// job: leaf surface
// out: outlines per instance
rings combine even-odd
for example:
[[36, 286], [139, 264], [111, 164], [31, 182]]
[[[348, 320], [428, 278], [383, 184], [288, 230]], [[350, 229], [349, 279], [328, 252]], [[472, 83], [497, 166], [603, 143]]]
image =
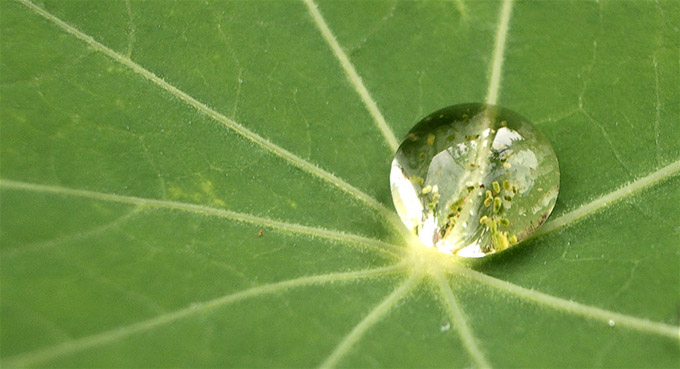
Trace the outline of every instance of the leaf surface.
[[[0, 283], [0, 355], [3, 366], [56, 367], [98, 366], [343, 367], [564, 367], [677, 366], [679, 358], [680, 173], [680, 7], [674, 1], [369, 2], [297, 1], [261, 2], [21, 1], [0, 2], [0, 156]], [[409, 242], [391, 207], [388, 171], [394, 146], [422, 116], [447, 105], [491, 100], [527, 116], [550, 138], [561, 165], [561, 191], [554, 213], [534, 238], [509, 251], [472, 262], [433, 253]]]

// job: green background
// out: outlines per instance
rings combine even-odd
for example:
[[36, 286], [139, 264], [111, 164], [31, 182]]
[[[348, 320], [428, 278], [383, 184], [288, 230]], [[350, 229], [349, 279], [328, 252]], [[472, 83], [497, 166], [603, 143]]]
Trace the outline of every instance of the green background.
[[[554, 211], [540, 235], [510, 251], [474, 262], [430, 254], [406, 243], [394, 223], [388, 179], [392, 151], [359, 94], [304, 1], [238, 1], [39, 1], [32, 3], [0, 1], [0, 309], [0, 355], [2, 366], [171, 366], [308, 367], [326, 364], [344, 367], [580, 366], [677, 366], [679, 362], [680, 271], [680, 4], [675, 1], [518, 1], [513, 4], [505, 46], [498, 103], [531, 119], [552, 142], [561, 166], [561, 191]], [[450, 104], [485, 101], [502, 3], [493, 1], [319, 1], [318, 8], [385, 120], [400, 139], [420, 117]]]

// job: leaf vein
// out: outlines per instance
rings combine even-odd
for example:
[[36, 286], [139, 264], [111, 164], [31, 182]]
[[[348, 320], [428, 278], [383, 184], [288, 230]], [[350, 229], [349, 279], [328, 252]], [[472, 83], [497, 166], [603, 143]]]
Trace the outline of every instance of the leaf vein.
[[638, 179], [612, 192], [598, 198], [544, 224], [531, 238], [539, 237], [562, 228], [570, 226], [582, 220], [592, 214], [608, 207], [617, 202], [642, 190], [658, 183], [680, 172], [680, 160], [678, 160], [644, 177]]
[[319, 367], [322, 368], [333, 368], [346, 355], [368, 330], [383, 319], [395, 305], [411, 291], [417, 284], [421, 280], [422, 276], [418, 274], [412, 274], [409, 278], [389, 295], [379, 304], [345, 336], [332, 352]]
[[303, 0], [311, 16], [324, 39], [332, 50], [334, 55], [338, 60], [352, 86], [359, 95], [366, 108], [369, 112], [392, 152], [396, 151], [399, 145], [396, 137], [384, 118], [377, 105], [362, 81], [355, 68], [333, 34], [319, 10], [316, 3], [312, 0]]
[[344, 281], [350, 281], [369, 278], [396, 272], [404, 268], [403, 264], [396, 264], [391, 266], [365, 270], [309, 276], [263, 285], [213, 299], [203, 302], [193, 303], [181, 309], [169, 313], [163, 314], [147, 320], [106, 331], [96, 334], [42, 349], [22, 354], [6, 359], [2, 366], [10, 367], [33, 366], [48, 362], [61, 357], [77, 353], [87, 349], [98, 347], [124, 339], [130, 336], [173, 323], [173, 322], [247, 299], [284, 291], [295, 288], [316, 285], [321, 285]]
[[590, 319], [602, 321], [609, 326], [611, 321], [615, 322], [616, 326], [626, 327], [650, 334], [658, 335], [680, 340], [680, 327], [670, 325], [599, 308], [554, 296], [530, 289], [505, 281], [484, 274], [470, 269], [455, 266], [450, 270], [457, 274], [470, 278], [508, 294], [521, 298], [558, 310], [579, 315]]
[[497, 103], [498, 95], [501, 83], [502, 68], [504, 59], [504, 51], [506, 42], [513, 2], [512, 0], [504, 0], [501, 8], [492, 58], [489, 83], [486, 99], [487, 104], [494, 105]]
[[0, 179], [0, 186], [9, 189], [47, 193], [87, 198], [95, 200], [122, 203], [153, 208], [175, 210], [215, 217], [274, 228], [283, 231], [315, 237], [361, 245], [394, 256], [400, 256], [403, 252], [402, 248], [382, 241], [354, 234], [347, 233], [340, 231], [285, 222], [243, 213], [200, 205], [172, 201], [151, 199], [107, 193], [48, 185], [37, 184]]
[[392, 223], [396, 230], [403, 232], [401, 223], [387, 207], [369, 195], [333, 174], [277, 145], [248, 129], [242, 125], [209, 107], [156, 75], [152, 72], [126, 57], [118, 53], [38, 6], [27, 0], [17, 0], [39, 15], [50, 21], [60, 28], [89, 45], [94, 49], [104, 54], [155, 84], [162, 89], [216, 121], [264, 149], [278, 156], [293, 165], [325, 181], [347, 193], [376, 210]]
[[110, 221], [87, 230], [78, 232], [64, 236], [42, 241], [40, 241], [24, 245], [19, 248], [4, 250], [0, 253], [3, 259], [11, 258], [25, 253], [52, 248], [58, 245], [83, 239], [111, 230], [118, 228], [142, 211], [142, 207], [136, 207], [126, 213]]
[[438, 284], [441, 296], [443, 299], [444, 307], [450, 318], [454, 323], [463, 344], [466, 350], [478, 368], [491, 368], [484, 354], [478, 346], [471, 328], [468, 326], [466, 317], [456, 300], [450, 287], [444, 276], [438, 272], [434, 276]]

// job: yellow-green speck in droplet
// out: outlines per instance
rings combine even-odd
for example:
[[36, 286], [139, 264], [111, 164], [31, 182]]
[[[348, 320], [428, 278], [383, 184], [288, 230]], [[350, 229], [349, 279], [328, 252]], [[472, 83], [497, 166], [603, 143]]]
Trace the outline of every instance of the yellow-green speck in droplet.
[[426, 144], [429, 146], [432, 146], [434, 143], [436, 136], [433, 134], [429, 134], [426, 140]]
[[498, 182], [497, 181], [493, 181], [492, 183], [492, 187], [494, 191], [496, 194], [500, 193], [500, 186]]
[[394, 157], [390, 178], [394, 204], [401, 219], [418, 237], [425, 247], [434, 247], [443, 252], [466, 257], [481, 257], [509, 248], [527, 238], [545, 221], [554, 207], [559, 187], [559, 169], [557, 159], [547, 139], [525, 119], [512, 111], [496, 106], [481, 104], [467, 104], [452, 106], [433, 113], [417, 124], [409, 133]]

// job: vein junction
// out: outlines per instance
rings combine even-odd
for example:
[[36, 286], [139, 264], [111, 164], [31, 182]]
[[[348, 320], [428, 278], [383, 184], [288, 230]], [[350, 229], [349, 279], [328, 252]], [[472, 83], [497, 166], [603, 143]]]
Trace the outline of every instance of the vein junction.
[[[554, 309], [582, 316], [608, 325], [615, 321], [618, 326], [637, 330], [643, 333], [662, 336], [676, 340], [680, 339], [680, 328], [595, 307], [542, 293], [491, 277], [459, 265], [454, 257], [444, 257], [437, 251], [424, 247], [412, 241], [405, 249], [392, 244], [401, 262], [389, 267], [383, 267], [372, 270], [305, 277], [258, 287], [202, 303], [191, 304], [188, 308], [165, 314], [152, 319], [39, 350], [25, 353], [3, 361], [3, 365], [12, 366], [35, 365], [52, 361], [58, 358], [115, 342], [136, 334], [159, 327], [210, 309], [267, 294], [311, 285], [358, 279], [372, 280], [381, 275], [393, 273], [407, 274], [409, 279], [369, 313], [338, 345], [322, 364], [326, 367], [333, 367], [360, 341], [363, 335], [378, 323], [422, 281], [432, 279], [438, 284], [444, 311], [448, 311], [471, 359], [481, 367], [490, 366], [476, 340], [444, 276], [454, 275], [470, 279], [498, 290], [502, 293]], [[94, 200], [128, 203], [139, 206], [169, 208], [201, 214], [220, 216], [238, 221], [253, 222], [271, 222], [267, 224], [294, 231], [299, 230], [323, 237], [324, 231], [297, 225], [289, 226], [285, 223], [202, 206], [131, 197], [5, 180], [0, 180], [0, 189], [31, 191], [89, 198]], [[612, 201], [621, 199], [678, 173], [680, 166], [680, 160], [624, 187], [625, 191], [619, 190], [605, 197]], [[338, 236], [330, 234], [329, 238], [339, 238], [349, 243], [356, 236], [345, 234]], [[606, 207], [586, 204], [591, 213]], [[370, 243], [374, 241], [360, 239], [357, 241]], [[602, 202], [595, 200], [596, 205]]]

